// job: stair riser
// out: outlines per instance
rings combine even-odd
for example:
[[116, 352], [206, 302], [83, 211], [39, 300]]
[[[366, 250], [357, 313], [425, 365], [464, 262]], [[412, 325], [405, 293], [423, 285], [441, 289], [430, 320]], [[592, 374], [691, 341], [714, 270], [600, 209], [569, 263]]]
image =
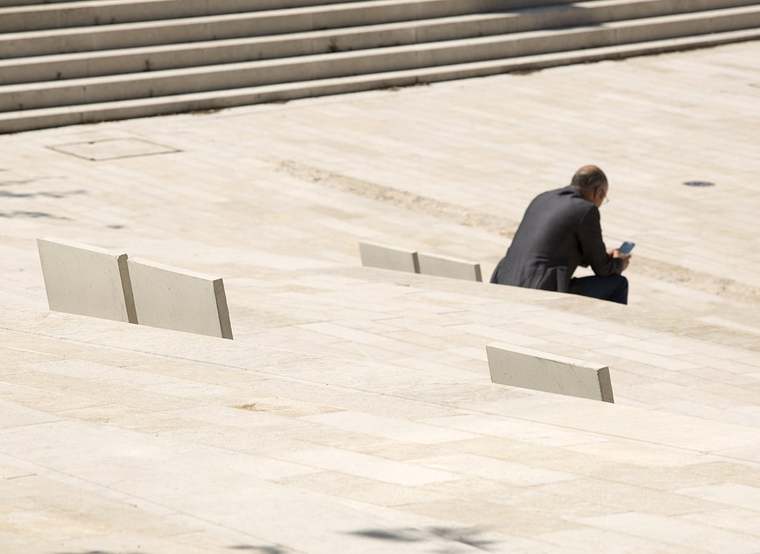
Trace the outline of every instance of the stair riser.
[[156, 105], [87, 109], [55, 114], [36, 114], [29, 112], [6, 120], [0, 114], [0, 133], [13, 133], [62, 126], [172, 114], [202, 110], [207, 111], [263, 103], [373, 90], [392, 87], [400, 87], [451, 80], [482, 77], [515, 71], [531, 71], [563, 65], [662, 53], [729, 43], [760, 38], [757, 34], [749, 38], [733, 39], [708, 34], [702, 41], [684, 45], [678, 44], [653, 46], [645, 42], [632, 50], [594, 54], [582, 52], [566, 57], [513, 63], [506, 59], [504, 63], [463, 69], [454, 69], [432, 74], [420, 74], [412, 76], [375, 76], [356, 82], [328, 85], [316, 84], [310, 87], [297, 87], [275, 91], [254, 93], [226, 94], [199, 100], [171, 99]]
[[78, 0], [48, 0], [44, 1], [38, 0], [0, 0], [0, 8], [11, 7], [32, 6], [36, 5], [55, 4], [64, 4], [73, 2]]
[[[154, 1], [135, 1], [104, 5], [93, 4], [84, 6], [79, 2], [56, 2], [56, 6], [47, 6], [51, 2], [28, 1], [25, 6], [13, 5], [21, 2], [0, 2], [0, 9], [7, 10], [0, 14], [0, 32], [15, 32], [144, 21], [261, 11], [316, 6], [327, 4], [326, 0], [212, 0], [176, 0]], [[330, 4], [346, 3], [357, 0], [329, 0]]]
[[[6, 8], [7, 12], [0, 14], [0, 33], [53, 29], [168, 19], [240, 13], [325, 5], [325, 0], [226, 0], [222, 2], [210, 2], [206, 0], [167, 0], [163, 1], [111, 3], [70, 6], [46, 6], [41, 11], [39, 2], [34, 6]], [[498, 0], [474, 0], [467, 5], [469, 10], [505, 10], [517, 7], [528, 7], [541, 6], [541, 2]], [[421, 13], [435, 9], [436, 0], [422, 0], [417, 3], [411, 2], [401, 8], [406, 12], [417, 10]], [[705, 0], [701, 2], [714, 9], [749, 4], [752, 0]], [[673, 9], [696, 9], [697, 0], [672, 0]], [[330, 4], [348, 3], [355, 0], [329, 0]], [[392, 11], [395, 7], [377, 6], [379, 10]], [[625, 9], [625, 6], [618, 6], [614, 9]], [[459, 1], [460, 6], [469, 2]], [[555, 4], [561, 4], [563, 0], [557, 0]], [[362, 6], [359, 10], [369, 9]]]
[[[77, 30], [63, 34], [55, 33], [29, 37], [8, 35], [0, 37], [0, 59], [74, 52], [81, 52], [221, 39], [271, 35], [366, 25], [389, 23], [468, 14], [504, 9], [508, 6], [516, 7], [525, 6], [527, 0], [430, 0], [422, 2], [404, 3], [389, 8], [381, 6], [357, 8], [347, 5], [338, 9], [322, 10], [308, 13], [246, 14], [217, 18], [211, 21], [205, 20], [174, 22], [163, 25], [145, 25], [134, 28], [111, 29], [104, 27]], [[550, 0], [557, 4], [569, 3], [574, 0]]]
[[565, 6], [568, 11], [575, 12], [578, 23], [572, 24], [583, 24], [587, 22], [594, 22], [619, 21], [649, 17], [653, 17], [718, 9], [723, 9], [756, 5], [759, 0], [655, 0], [645, 3], [633, 1], [620, 4], [594, 6], [593, 2], [589, 5], [580, 10], [570, 6]]
[[13, 65], [0, 63], [0, 78], [3, 84], [25, 83], [128, 73], [260, 60], [312, 54], [349, 51], [493, 35], [537, 28], [535, 18], [506, 16], [496, 20], [435, 24], [422, 27], [408, 27], [386, 31], [360, 31], [348, 34], [339, 32], [303, 40], [298, 36], [291, 38], [272, 38], [249, 41], [239, 40], [232, 44], [221, 46], [212, 44], [194, 49], [175, 50], [148, 54], [124, 54], [111, 57], [93, 56], [74, 61], [55, 63], [46, 62], [30, 63], [18, 59]]
[[[38, 5], [42, 3], [38, 0], [0, 0], [0, 8], [10, 7], [25, 6]], [[50, 0], [50, 3], [59, 3], [68, 2], [74, 0]]]
[[[505, 14], [497, 19], [491, 17], [474, 21], [430, 23], [389, 30], [360, 30], [352, 32], [337, 31], [333, 34], [307, 38], [303, 36], [242, 39], [223, 45], [213, 43], [178, 47], [170, 50], [130, 54], [96, 55], [58, 62], [27, 62], [23, 59], [0, 64], [0, 84], [12, 84], [98, 76], [258, 60], [339, 51], [346, 51], [474, 37], [624, 20], [635, 14], [639, 17], [650, 17], [672, 14], [674, 9], [683, 9], [682, 1], [651, 0], [623, 5], [590, 7], [584, 10], [562, 7], [519, 14]], [[726, 0], [687, 0], [695, 10], [708, 9]]]
[[472, 43], [389, 53], [371, 51], [342, 56], [325, 56], [321, 60], [273, 62], [234, 69], [227, 68], [201, 73], [167, 76], [145, 75], [141, 78], [113, 79], [84, 86], [62, 83], [49, 87], [25, 86], [14, 92], [0, 93], [0, 111], [7, 111], [120, 100], [264, 85], [446, 65], [637, 42], [697, 34], [751, 28], [760, 25], [760, 10], [751, 15], [688, 19], [657, 25], [642, 25], [630, 27], [589, 28], [566, 34], [539, 34], [531, 38], [494, 40], [486, 43]]

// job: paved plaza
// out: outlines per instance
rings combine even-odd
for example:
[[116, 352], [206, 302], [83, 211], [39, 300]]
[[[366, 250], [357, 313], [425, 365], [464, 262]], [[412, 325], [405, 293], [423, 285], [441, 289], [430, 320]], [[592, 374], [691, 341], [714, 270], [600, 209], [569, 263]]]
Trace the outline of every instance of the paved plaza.
[[[0, 507], [0, 554], [390, 553], [508, 553], [751, 554], [760, 552], [760, 190], [760, 42], [711, 49], [288, 103], [0, 136]], [[601, 211], [608, 244], [635, 240], [630, 307], [565, 295], [359, 267], [358, 241], [369, 241], [481, 262], [485, 280], [504, 251], [529, 200], [541, 190], [561, 186], [584, 163], [598, 163], [611, 178], [610, 201]], [[38, 237], [54, 237], [128, 252], [134, 256], [225, 278], [233, 341], [48, 311], [35, 241]], [[497, 342], [609, 365], [615, 404], [491, 384], [484, 345]]]

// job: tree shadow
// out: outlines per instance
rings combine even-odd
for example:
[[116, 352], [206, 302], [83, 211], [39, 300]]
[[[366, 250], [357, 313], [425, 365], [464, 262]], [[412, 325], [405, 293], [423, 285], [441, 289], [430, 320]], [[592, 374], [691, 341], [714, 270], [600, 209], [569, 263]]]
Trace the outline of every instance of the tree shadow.
[[280, 545], [250, 545], [242, 544], [228, 547], [230, 549], [237, 550], [259, 554], [290, 554], [292, 551]]
[[[44, 180], [59, 179], [67, 179], [67, 176], [46, 176], [42, 177], [37, 177], [14, 179], [4, 180], [0, 180], [0, 187], [19, 185], [24, 185]], [[7, 170], [0, 169], [0, 171], [9, 171]]]
[[19, 193], [7, 191], [0, 191], [0, 197], [11, 198], [34, 198], [38, 197], [60, 199], [65, 198], [69, 196], [87, 194], [87, 191], [80, 189], [78, 190], [60, 192], [49, 192], [45, 191], [39, 192], [31, 192]]
[[[426, 528], [369, 529], [353, 531], [347, 534], [378, 540], [382, 540], [394, 542], [417, 542], [430, 541], [455, 543], [450, 546], [463, 545], [485, 551], [489, 551], [498, 543], [482, 537], [483, 530], [475, 528], [424, 527]], [[444, 544], [443, 549], [436, 551], [440, 553], [453, 552], [453, 550]]]
[[54, 554], [147, 554], [146, 552], [128, 551], [118, 551], [102, 550], [96, 549], [98, 550], [86, 550], [75, 552], [71, 551], [67, 552], [57, 552]]
[[27, 218], [38, 219], [43, 218], [59, 220], [69, 220], [70, 218], [66, 217], [53, 215], [47, 212], [31, 211], [14, 211], [12, 212], [0, 212], [0, 218]]
[[[544, 17], [537, 18], [540, 23], [537, 27], [533, 25], [529, 27], [520, 27], [519, 32], [569, 28], [581, 26], [588, 27], [600, 27], [607, 21], [605, 17], [598, 15], [592, 8], [570, 4], [552, 4], [541, 6], [530, 6], [528, 1], [522, 6], [491, 10], [496, 13], [505, 13], [516, 14], [523, 13], [528, 9], [534, 16], [540, 14]], [[554, 14], [553, 16], [547, 17], [548, 14]]]

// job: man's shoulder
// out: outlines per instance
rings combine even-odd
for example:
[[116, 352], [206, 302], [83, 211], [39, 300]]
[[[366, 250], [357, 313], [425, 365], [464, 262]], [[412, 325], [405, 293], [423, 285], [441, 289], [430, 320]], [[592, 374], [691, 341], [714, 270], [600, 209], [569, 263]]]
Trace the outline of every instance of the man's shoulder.
[[555, 189], [547, 190], [536, 195], [531, 203], [537, 203], [552, 202], [558, 200], [563, 196], [567, 194], [564, 190], [568, 187], [563, 187]]
[[566, 186], [562, 186], [564, 187], [555, 188], [545, 191], [538, 196], [571, 196], [575, 192], [572, 187]]
[[548, 190], [538, 195], [534, 201], [558, 203], [564, 205], [567, 209], [584, 214], [593, 208], [595, 208], [594, 204], [585, 199], [573, 188], [569, 186]]

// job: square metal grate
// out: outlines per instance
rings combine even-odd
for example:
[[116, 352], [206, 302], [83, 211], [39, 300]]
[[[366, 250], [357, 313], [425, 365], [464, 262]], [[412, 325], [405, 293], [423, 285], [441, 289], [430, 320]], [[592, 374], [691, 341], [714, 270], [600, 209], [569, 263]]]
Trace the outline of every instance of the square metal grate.
[[51, 150], [90, 161], [102, 161], [138, 157], [182, 152], [181, 150], [171, 147], [136, 138], [114, 138], [46, 146]]

